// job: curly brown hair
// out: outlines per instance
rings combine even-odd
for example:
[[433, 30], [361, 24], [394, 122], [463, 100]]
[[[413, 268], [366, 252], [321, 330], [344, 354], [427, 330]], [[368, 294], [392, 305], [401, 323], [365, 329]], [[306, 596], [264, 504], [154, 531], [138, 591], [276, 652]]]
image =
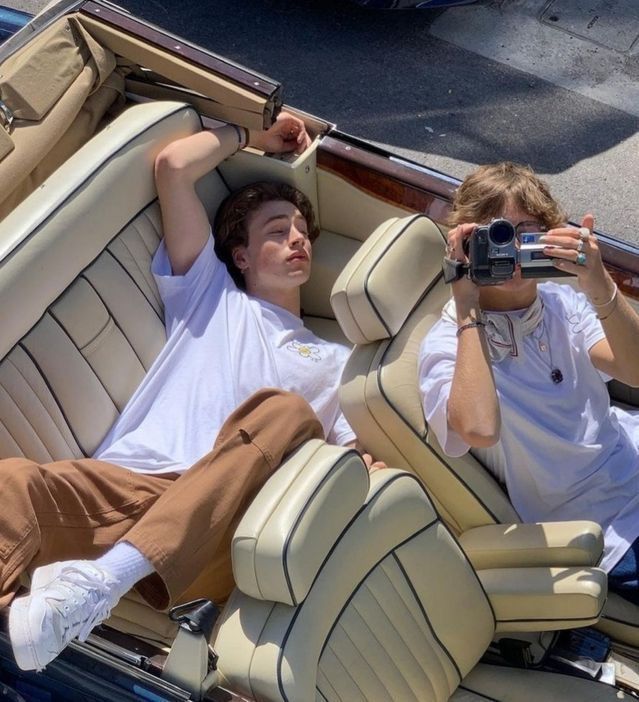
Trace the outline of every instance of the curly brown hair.
[[467, 177], [455, 193], [451, 214], [448, 223], [452, 226], [463, 223], [475, 222], [479, 224], [485, 224], [502, 215], [507, 205], [511, 203], [525, 211], [548, 229], [559, 226], [567, 221], [567, 215], [551, 195], [548, 186], [527, 166], [508, 161], [481, 166]]
[[215, 217], [214, 228], [215, 251], [219, 259], [223, 261], [238, 287], [245, 290], [245, 280], [233, 260], [233, 252], [236, 247], [248, 245], [248, 226], [251, 215], [263, 204], [274, 200], [287, 201], [293, 204], [300, 212], [306, 221], [311, 243], [319, 236], [319, 228], [311, 202], [302, 192], [285, 183], [267, 182], [257, 182], [244, 187], [228, 196], [219, 207]]

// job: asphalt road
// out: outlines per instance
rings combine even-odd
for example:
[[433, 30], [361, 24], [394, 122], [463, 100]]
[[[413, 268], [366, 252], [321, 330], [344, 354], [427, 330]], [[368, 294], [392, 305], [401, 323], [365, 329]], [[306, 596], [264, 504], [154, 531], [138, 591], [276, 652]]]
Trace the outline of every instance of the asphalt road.
[[[601, 93], [600, 99], [592, 99], [582, 86], [602, 84], [604, 78], [595, 74], [607, 70], [598, 51], [579, 52], [576, 74], [562, 87], [536, 66], [535, 53], [548, 55], [548, 45], [519, 51], [510, 31], [490, 37], [491, 45], [482, 47], [482, 34], [473, 34], [473, 27], [487, 31], [478, 19], [478, 10], [499, 10], [499, 17], [515, 19], [527, 0], [484, 0], [476, 5], [440, 11], [370, 11], [343, 0], [197, 0], [120, 0], [120, 6], [195, 43], [254, 68], [284, 83], [285, 102], [335, 122], [339, 128], [460, 178], [478, 164], [507, 158], [531, 164], [550, 184], [552, 190], [575, 220], [586, 211], [594, 211], [598, 228], [639, 244], [639, 110], [617, 108], [621, 103]], [[634, 89], [639, 78], [638, 57], [627, 51], [617, 56], [624, 62], [624, 79]], [[46, 4], [40, 0], [3, 0], [5, 4], [34, 11]], [[459, 45], [453, 31], [458, 22], [467, 37]], [[498, 61], [490, 60], [491, 46], [500, 54]], [[550, 62], [561, 62], [561, 50]], [[464, 41], [476, 50], [462, 48]]]

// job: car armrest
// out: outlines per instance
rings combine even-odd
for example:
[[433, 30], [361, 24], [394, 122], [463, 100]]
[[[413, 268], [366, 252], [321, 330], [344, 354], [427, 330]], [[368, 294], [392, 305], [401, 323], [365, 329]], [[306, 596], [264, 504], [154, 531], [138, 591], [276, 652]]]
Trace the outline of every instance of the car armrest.
[[514, 524], [492, 524], [470, 529], [459, 536], [459, 542], [473, 565], [476, 569], [548, 566], [565, 567], [585, 567], [594, 566], [599, 563], [603, 550], [603, 536], [601, 527], [596, 523], [588, 521], [565, 522]]
[[496, 632], [536, 631], [566, 629], [594, 624], [600, 616], [607, 594], [607, 575], [603, 570], [596, 568], [555, 568], [538, 567], [534, 568], [502, 568], [478, 571], [478, 575], [496, 615]]

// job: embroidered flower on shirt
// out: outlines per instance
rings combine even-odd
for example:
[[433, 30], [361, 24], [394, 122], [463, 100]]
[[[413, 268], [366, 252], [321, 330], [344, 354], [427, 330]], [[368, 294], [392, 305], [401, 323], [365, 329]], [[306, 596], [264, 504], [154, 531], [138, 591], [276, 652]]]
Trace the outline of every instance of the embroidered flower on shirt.
[[297, 341], [293, 341], [288, 344], [286, 348], [296, 353], [302, 357], [307, 358], [316, 362], [321, 360], [321, 354], [318, 346], [311, 344], [304, 344]]

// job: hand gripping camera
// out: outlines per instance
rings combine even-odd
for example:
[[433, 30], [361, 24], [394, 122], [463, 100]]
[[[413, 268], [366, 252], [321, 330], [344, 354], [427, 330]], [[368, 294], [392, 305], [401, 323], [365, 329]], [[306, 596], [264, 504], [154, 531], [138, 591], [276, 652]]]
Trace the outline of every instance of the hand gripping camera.
[[538, 241], [544, 232], [521, 233], [521, 242], [517, 241], [515, 228], [509, 220], [501, 218], [492, 220], [488, 225], [476, 227], [469, 238], [465, 241], [465, 250], [469, 260], [468, 264], [444, 257], [443, 270], [445, 283], [449, 283], [467, 275], [478, 285], [498, 285], [512, 278], [518, 263], [521, 267], [522, 278], [541, 278], [571, 275], [555, 268], [550, 257], [546, 256], [543, 251], [546, 245]]

